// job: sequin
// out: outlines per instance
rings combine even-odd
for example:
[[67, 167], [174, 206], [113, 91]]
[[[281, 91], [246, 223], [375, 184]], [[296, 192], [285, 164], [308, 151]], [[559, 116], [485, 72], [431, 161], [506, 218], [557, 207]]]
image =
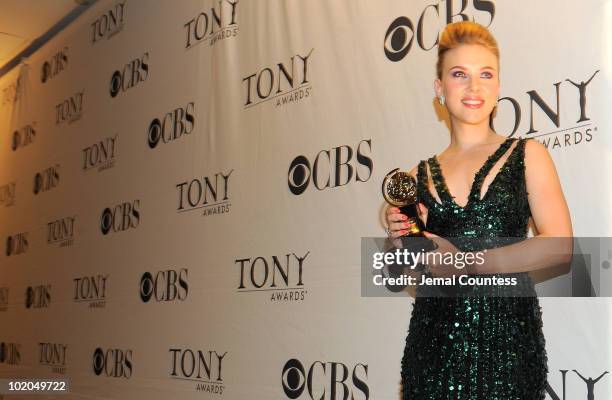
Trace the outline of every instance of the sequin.
[[[540, 306], [536, 295], [516, 297], [417, 297], [414, 303], [401, 367], [403, 400], [544, 400], [548, 369]], [[466, 205], [460, 208], [449, 192], [436, 157], [420, 162], [417, 171], [417, 197], [428, 209], [427, 231], [451, 239], [458, 248], [469, 251], [471, 241], [462, 241], [463, 238], [491, 238], [489, 243], [493, 248], [497, 237], [525, 239], [530, 215], [525, 178], [524, 153], [525, 139], [508, 138], [486, 161], [475, 177]], [[484, 196], [480, 198], [483, 181], [497, 161], [507, 152], [515, 141], [519, 141], [489, 186]], [[428, 181], [426, 163], [429, 167], [432, 180], [441, 202], [435, 199], [425, 183]], [[527, 273], [516, 274], [525, 285], [533, 285]]]

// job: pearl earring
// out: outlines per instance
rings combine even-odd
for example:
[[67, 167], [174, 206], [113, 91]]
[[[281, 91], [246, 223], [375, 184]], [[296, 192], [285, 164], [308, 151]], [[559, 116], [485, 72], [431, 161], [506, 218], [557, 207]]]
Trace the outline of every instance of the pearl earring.
[[440, 104], [443, 105], [445, 104], [445, 97], [444, 95], [440, 95], [438, 98]]

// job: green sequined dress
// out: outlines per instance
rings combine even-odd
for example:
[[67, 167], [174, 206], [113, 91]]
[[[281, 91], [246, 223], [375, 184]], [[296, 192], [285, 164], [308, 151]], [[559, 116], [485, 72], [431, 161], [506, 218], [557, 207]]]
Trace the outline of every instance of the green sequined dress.
[[[403, 400], [544, 400], [548, 369], [540, 307], [532, 282], [527, 273], [514, 273], [515, 277], [532, 291], [533, 296], [502, 297], [482, 296], [429, 297], [417, 295], [413, 308], [401, 367]], [[525, 179], [524, 152], [526, 139], [507, 138], [487, 160], [475, 176], [467, 204], [463, 208], [456, 204], [447, 187], [438, 162], [435, 156], [419, 163], [417, 175], [417, 197], [428, 208], [427, 231], [446, 237], [464, 251], [480, 250], [461, 243], [461, 238], [491, 238], [492, 242], [498, 237], [526, 239], [530, 214]], [[495, 164], [508, 150], [510, 153], [481, 200], [480, 194], [483, 181]], [[437, 201], [427, 187], [428, 175], [425, 162], [429, 165], [432, 180], [441, 202]], [[517, 140], [517, 145], [510, 149]]]

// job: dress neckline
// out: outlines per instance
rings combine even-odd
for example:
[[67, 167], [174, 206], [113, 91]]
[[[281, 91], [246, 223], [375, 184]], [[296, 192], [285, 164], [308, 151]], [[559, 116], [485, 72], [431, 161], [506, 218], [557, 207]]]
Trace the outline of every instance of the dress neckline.
[[[449, 190], [441, 167], [436, 154], [431, 159], [435, 168], [430, 167], [435, 188], [442, 201], [442, 196], [457, 207], [461, 209], [467, 209], [476, 198], [480, 199], [480, 194], [481, 186], [483, 182], [490, 170], [506, 151], [515, 139], [508, 138], [498, 146], [498, 147], [487, 159], [476, 173], [471, 185], [466, 204], [462, 206], [457, 203]], [[493, 183], [492, 181], [482, 199], [484, 199], [487, 195]], [[501, 171], [501, 167], [500, 170], [494, 180]]]

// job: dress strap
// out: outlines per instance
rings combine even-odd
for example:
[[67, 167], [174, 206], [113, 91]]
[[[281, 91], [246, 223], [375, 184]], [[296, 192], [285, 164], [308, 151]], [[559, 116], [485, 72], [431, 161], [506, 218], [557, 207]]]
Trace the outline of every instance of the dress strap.
[[417, 197], [421, 203], [421, 201], [427, 201], [428, 187], [428, 176], [426, 168], [426, 162], [423, 160], [421, 160], [418, 165], [417, 170]]
[[525, 201], [524, 199], [526, 209], [528, 210], [528, 216], [532, 217], [531, 209], [528, 202], [528, 195], [526, 179], [525, 162], [525, 148], [527, 140], [536, 140], [531, 138], [521, 138], [519, 142], [516, 147], [517, 157], [517, 161], [516, 163], [518, 166], [522, 180], [522, 185]]
[[420, 186], [427, 178], [425, 163], [422, 159], [418, 164], [417, 171], [417, 176], [418, 182], [416, 183]]
[[522, 166], [524, 167], [525, 151], [525, 147], [527, 140], [530, 140], [530, 138], [520, 138], [516, 150], [518, 154], [517, 155]]
[[433, 183], [439, 198], [442, 202], [446, 201], [444, 200], [452, 202], [453, 198], [452, 197], [446, 188], [443, 176], [441, 172], [441, 169], [435, 157], [430, 157], [427, 161], [429, 166]]
[[[516, 138], [507, 138], [498, 148], [494, 153], [490, 155], [479, 171], [476, 173], [470, 195], [478, 200], [480, 197], [480, 193], [482, 185], [485, 179], [489, 173], [492, 168], [506, 152], [515, 141], [520, 140]], [[519, 142], [513, 151], [514, 152], [520, 143]], [[512, 155], [511, 153], [506, 162], [507, 162]]]

